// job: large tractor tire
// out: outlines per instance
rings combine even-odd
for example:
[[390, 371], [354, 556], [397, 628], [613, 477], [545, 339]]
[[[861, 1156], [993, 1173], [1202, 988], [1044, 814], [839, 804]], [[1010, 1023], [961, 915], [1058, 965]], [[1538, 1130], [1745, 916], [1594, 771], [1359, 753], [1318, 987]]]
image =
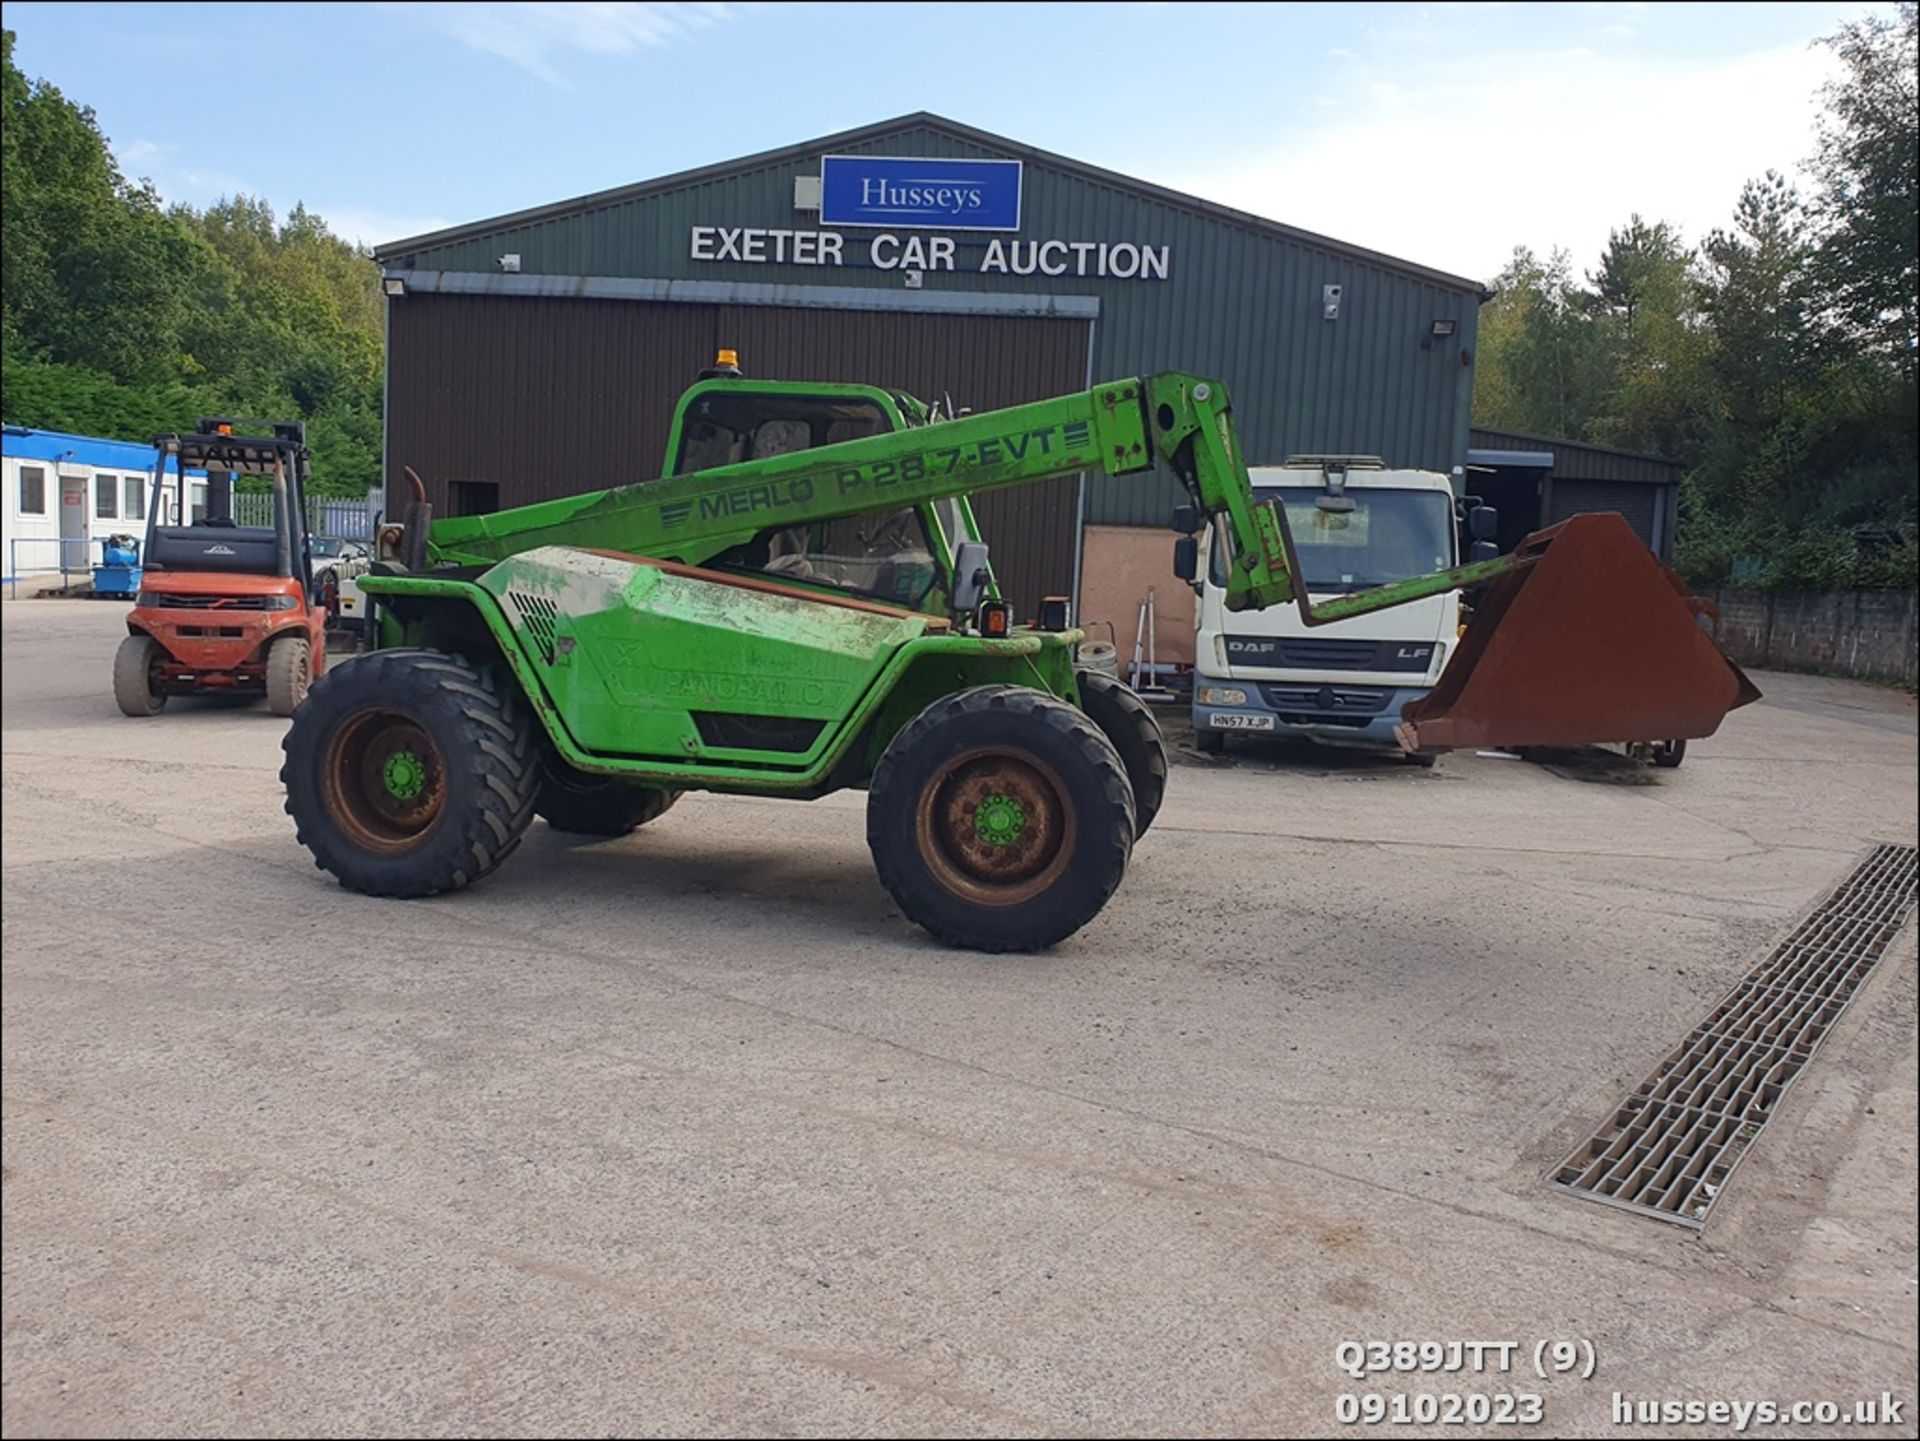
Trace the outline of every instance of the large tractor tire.
[[459, 889], [490, 872], [516, 848], [531, 821], [541, 774], [535, 721], [513, 683], [459, 656], [422, 648], [378, 651], [323, 676], [296, 714], [283, 742], [286, 809], [316, 863], [350, 889], [370, 895], [413, 898]]
[[152, 637], [145, 634], [129, 634], [120, 644], [116, 652], [113, 667], [113, 691], [118, 708], [127, 716], [141, 718], [157, 714], [165, 705], [169, 696], [158, 680], [156, 665], [164, 655], [164, 650]]
[[1083, 670], [1077, 674], [1081, 707], [1111, 741], [1127, 772], [1133, 792], [1136, 823], [1135, 841], [1144, 836], [1162, 805], [1168, 780], [1168, 764], [1163, 736], [1153, 712], [1132, 689], [1113, 676]]
[[553, 829], [564, 833], [603, 837], [621, 837], [664, 814], [680, 798], [678, 791], [636, 785], [613, 778], [585, 773], [550, 755], [545, 765], [534, 810]]
[[274, 716], [291, 717], [308, 695], [312, 684], [311, 650], [308, 636], [288, 632], [273, 640], [268, 648], [265, 679], [268, 704]]
[[931, 704], [893, 738], [874, 774], [868, 799], [868, 839], [880, 880], [908, 918], [948, 945], [993, 952], [1040, 950], [1075, 933], [1100, 911], [1123, 877], [1135, 832], [1134, 799], [1124, 764], [1109, 739], [1085, 713], [1041, 691], [999, 684], [962, 690]]

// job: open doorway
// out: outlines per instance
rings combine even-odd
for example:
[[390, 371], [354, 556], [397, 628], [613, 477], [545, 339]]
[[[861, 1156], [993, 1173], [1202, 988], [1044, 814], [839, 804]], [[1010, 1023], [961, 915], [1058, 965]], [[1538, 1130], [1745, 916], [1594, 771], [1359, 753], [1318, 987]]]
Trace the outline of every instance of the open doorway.
[[1527, 535], [1542, 527], [1544, 487], [1548, 469], [1528, 466], [1486, 466], [1469, 463], [1466, 474], [1465, 493], [1479, 497], [1482, 502], [1498, 509], [1498, 524], [1495, 539], [1501, 554], [1512, 552]]

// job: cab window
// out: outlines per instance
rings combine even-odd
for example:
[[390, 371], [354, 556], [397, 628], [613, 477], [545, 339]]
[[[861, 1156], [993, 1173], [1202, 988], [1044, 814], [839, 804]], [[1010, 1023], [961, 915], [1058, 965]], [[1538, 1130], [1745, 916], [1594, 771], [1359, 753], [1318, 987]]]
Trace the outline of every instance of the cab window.
[[677, 474], [763, 459], [886, 432], [893, 428], [889, 416], [875, 401], [859, 398], [716, 391], [701, 395], [690, 404], [683, 418], [678, 452], [668, 473]]
[[715, 558], [714, 567], [760, 573], [772, 579], [825, 587], [913, 610], [922, 609], [938, 588], [942, 573], [918, 508], [909, 507], [891, 511], [877, 511], [804, 526], [764, 531], [751, 542]]

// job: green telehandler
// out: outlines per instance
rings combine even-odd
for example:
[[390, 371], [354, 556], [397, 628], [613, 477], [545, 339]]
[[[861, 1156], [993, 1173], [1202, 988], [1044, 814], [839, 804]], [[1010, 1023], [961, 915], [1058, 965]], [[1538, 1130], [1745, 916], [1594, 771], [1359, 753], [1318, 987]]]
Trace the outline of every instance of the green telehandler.
[[[1530, 629], [1523, 581], [1606, 545], [1573, 522], [1533, 537], [1520, 553], [1317, 603], [1299, 589], [1283, 515], [1254, 500], [1223, 384], [1177, 372], [1117, 381], [1055, 399], [985, 413], [944, 416], [907, 395], [871, 386], [746, 380], [726, 352], [676, 406], [662, 478], [480, 516], [432, 519], [425, 494], [380, 539], [381, 559], [359, 583], [374, 607], [370, 652], [315, 684], [287, 733], [282, 777], [300, 841], [344, 886], [376, 896], [419, 897], [464, 887], [509, 856], [536, 815], [563, 832], [618, 837], [662, 815], [686, 789], [808, 799], [849, 787], [867, 790], [867, 836], [880, 878], [905, 915], [946, 944], [992, 951], [1038, 950], [1071, 935], [1100, 912], [1162, 804], [1167, 760], [1153, 714], [1125, 685], [1074, 665], [1080, 634], [1057, 613], [1020, 626], [995, 581], [968, 495], [1061, 475], [1170, 470], [1231, 549], [1226, 603], [1236, 610], [1292, 602], [1315, 624], [1474, 584], [1487, 586], [1506, 629]], [[1661, 644], [1626, 655], [1601, 687], [1654, 707], [1660, 737], [1704, 736], [1753, 691], [1691, 620], [1684, 593], [1634, 541], [1652, 574], [1621, 577]], [[1423, 724], [1439, 745], [1496, 743], [1501, 698], [1468, 688]], [[1618, 738], [1605, 715], [1579, 718], [1595, 737]]]

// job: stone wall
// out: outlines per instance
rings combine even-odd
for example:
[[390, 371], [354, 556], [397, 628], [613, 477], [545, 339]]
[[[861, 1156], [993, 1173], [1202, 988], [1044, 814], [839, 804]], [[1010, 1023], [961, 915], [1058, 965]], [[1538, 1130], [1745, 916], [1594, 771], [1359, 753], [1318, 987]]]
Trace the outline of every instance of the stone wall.
[[1764, 591], [1722, 588], [1711, 594], [1721, 612], [1714, 633], [1722, 646], [1738, 664], [1895, 682], [1916, 685], [1916, 593], [1912, 591], [1866, 590], [1835, 592]]

